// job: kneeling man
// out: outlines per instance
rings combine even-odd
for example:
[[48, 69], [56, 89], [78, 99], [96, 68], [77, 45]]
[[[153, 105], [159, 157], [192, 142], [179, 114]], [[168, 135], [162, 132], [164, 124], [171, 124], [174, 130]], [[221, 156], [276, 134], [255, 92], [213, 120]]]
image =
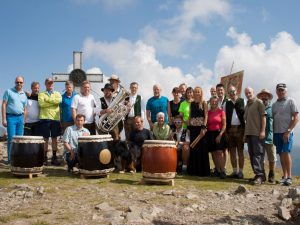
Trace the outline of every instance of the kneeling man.
[[68, 172], [72, 172], [73, 171], [73, 167], [78, 163], [77, 152], [78, 154], [78, 137], [82, 136], [86, 136], [90, 135], [90, 133], [88, 129], [83, 127], [83, 126], [85, 122], [85, 116], [81, 114], [77, 114], [75, 120], [75, 125], [67, 127], [64, 133], [63, 138], [64, 145], [65, 151], [65, 157], [68, 167]]

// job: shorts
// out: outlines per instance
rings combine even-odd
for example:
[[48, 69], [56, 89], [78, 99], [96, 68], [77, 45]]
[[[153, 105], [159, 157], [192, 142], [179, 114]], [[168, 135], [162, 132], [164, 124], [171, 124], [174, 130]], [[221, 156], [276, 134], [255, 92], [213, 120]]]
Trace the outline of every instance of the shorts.
[[275, 147], [276, 145], [276, 150], [277, 154], [286, 153], [290, 153], [292, 149], [293, 141], [293, 133], [290, 133], [289, 139], [287, 143], [284, 143], [283, 136], [284, 133], [274, 133], [274, 137], [273, 140]]
[[273, 144], [268, 144], [264, 143], [263, 146], [264, 149], [267, 154], [268, 158], [268, 161], [271, 162], [276, 162], [277, 158], [276, 160], [276, 152]]
[[61, 135], [61, 128], [60, 121], [44, 119], [41, 119], [40, 122], [39, 130], [39, 134], [45, 138], [53, 137], [57, 137]]
[[29, 123], [25, 123], [24, 128], [24, 136], [40, 136], [39, 134], [39, 130], [40, 122], [38, 121], [39, 122]]
[[207, 131], [206, 136], [205, 134], [207, 146], [209, 152], [213, 152], [219, 150], [225, 150], [227, 147], [226, 141], [224, 135], [224, 133], [221, 138], [220, 143], [216, 143], [216, 139], [220, 132], [221, 131]]
[[226, 137], [227, 145], [229, 150], [232, 149], [236, 149], [240, 151], [243, 151], [244, 149], [244, 128], [239, 126], [231, 126], [231, 127], [227, 129], [226, 133]]

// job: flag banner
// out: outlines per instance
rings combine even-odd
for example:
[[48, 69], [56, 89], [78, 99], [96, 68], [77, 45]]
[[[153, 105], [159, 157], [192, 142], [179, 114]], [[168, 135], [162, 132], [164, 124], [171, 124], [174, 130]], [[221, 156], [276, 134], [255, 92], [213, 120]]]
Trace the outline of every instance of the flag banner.
[[242, 92], [242, 86], [243, 80], [244, 70], [225, 76], [221, 77], [221, 82], [224, 86], [225, 92], [227, 96], [227, 90], [230, 85], [232, 85], [236, 88], [238, 96], [240, 97]]

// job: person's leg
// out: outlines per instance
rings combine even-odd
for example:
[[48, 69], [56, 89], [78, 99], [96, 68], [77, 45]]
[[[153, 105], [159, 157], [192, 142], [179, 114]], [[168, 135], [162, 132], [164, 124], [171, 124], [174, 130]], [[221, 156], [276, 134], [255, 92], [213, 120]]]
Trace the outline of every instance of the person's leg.
[[185, 168], [187, 166], [189, 157], [189, 145], [183, 145], [182, 151], [182, 155], [183, 167], [185, 164]]
[[18, 135], [22, 136], [24, 133], [24, 118], [22, 114], [21, 116], [19, 116], [17, 117], [16, 130], [16, 135]]
[[10, 163], [10, 150], [11, 142], [13, 138], [14, 135], [15, 137], [16, 131], [17, 121], [16, 116], [11, 115], [7, 115], [7, 151], [8, 163]]
[[233, 171], [231, 175], [231, 176], [235, 176], [237, 173], [237, 156], [236, 151], [237, 153], [236, 147], [231, 147], [229, 148], [228, 149], [230, 154], [230, 158]]

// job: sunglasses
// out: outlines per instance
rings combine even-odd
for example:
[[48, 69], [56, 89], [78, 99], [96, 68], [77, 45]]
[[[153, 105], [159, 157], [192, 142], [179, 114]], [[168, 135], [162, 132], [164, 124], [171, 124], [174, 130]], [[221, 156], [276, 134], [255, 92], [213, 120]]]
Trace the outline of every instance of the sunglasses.
[[237, 92], [234, 90], [230, 90], [232, 91], [228, 91], [228, 94], [235, 94]]
[[182, 122], [180, 121], [181, 120], [177, 121], [175, 119], [174, 124], [180, 124]]
[[14, 82], [17, 84], [23, 84], [23, 82]]

